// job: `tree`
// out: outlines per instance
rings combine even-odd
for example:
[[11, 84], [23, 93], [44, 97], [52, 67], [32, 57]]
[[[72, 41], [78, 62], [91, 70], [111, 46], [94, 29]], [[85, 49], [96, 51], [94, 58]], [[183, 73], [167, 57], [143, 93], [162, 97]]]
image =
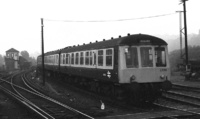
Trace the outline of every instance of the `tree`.
[[30, 61], [32, 65], [33, 66], [37, 65], [37, 62], [35, 58], [34, 57], [30, 57]]
[[28, 52], [24, 50], [25, 51], [21, 51], [21, 56], [27, 60], [28, 62], [29, 60], [29, 53]]

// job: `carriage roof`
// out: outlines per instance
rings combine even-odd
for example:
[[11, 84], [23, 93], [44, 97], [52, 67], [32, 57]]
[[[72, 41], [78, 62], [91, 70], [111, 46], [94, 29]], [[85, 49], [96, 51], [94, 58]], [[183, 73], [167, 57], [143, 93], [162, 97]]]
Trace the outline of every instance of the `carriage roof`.
[[[163, 40], [157, 37], [152, 36], [143, 34], [137, 34], [133, 35], [129, 35], [124, 37], [115, 38], [111, 38], [110, 40], [105, 40], [98, 42], [86, 44], [84, 44], [80, 46], [67, 47], [60, 51], [63, 52], [67, 52], [82, 51], [86, 50], [101, 49], [112, 47], [119, 46], [128, 45], [132, 46], [133, 45], [142, 45], [142, 42], [141, 44], [140, 40], [148, 40], [151, 42], [148, 44], [153, 45], [167, 45], [167, 43]], [[147, 44], [148, 43], [143, 43], [143, 44]]]
[[[146, 44], [153, 45], [167, 45], [167, 43], [163, 40], [160, 38], [154, 36], [143, 34], [138, 34], [130, 35], [128, 34], [127, 36], [116, 38], [112, 38], [108, 40], [105, 40], [97, 42], [97, 41], [93, 43], [86, 44], [75, 46], [71, 46], [61, 49], [45, 53], [45, 55], [49, 55], [58, 54], [61, 52], [61, 53], [66, 52], [84, 51], [86, 50], [101, 49], [108, 48], [118, 46], [128, 45], [129, 46]], [[142, 40], [148, 40], [151, 42], [149, 43], [143, 43], [139, 42]]]

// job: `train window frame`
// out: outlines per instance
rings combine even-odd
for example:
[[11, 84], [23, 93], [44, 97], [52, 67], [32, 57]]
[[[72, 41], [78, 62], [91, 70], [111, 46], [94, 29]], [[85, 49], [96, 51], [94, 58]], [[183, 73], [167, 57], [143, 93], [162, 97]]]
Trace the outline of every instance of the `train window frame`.
[[89, 51], [89, 65], [92, 66], [93, 66], [93, 52], [91, 51]]
[[[113, 59], [112, 61], [113, 57], [113, 50], [111, 49], [107, 49], [105, 50], [106, 54], [105, 52], [105, 65], [106, 67], [110, 67], [113, 66]], [[109, 61], [110, 62], [112, 63], [108, 63], [108, 62], [108, 60], [110, 60], [111, 59], [111, 61]], [[111, 51], [111, 55], [110, 53], [109, 55], [110, 52], [107, 52], [108, 51]], [[111, 57], [112, 58], [110, 58], [110, 57]]]
[[[97, 52], [97, 67], [103, 67], [104, 65], [104, 50], [103, 49], [99, 49]], [[103, 57], [101, 59], [98, 57]], [[98, 61], [103, 60], [100, 62]], [[101, 52], [102, 52], [102, 53], [101, 54]], [[101, 62], [102, 62], [102, 63], [101, 64]]]
[[48, 66], [49, 64], [49, 56], [47, 56], [47, 60], [46, 58], [47, 61]]
[[49, 60], [47, 60], [48, 56], [45, 56], [45, 64], [49, 64], [48, 63], [47, 61]]
[[58, 57], [59, 57], [56, 53], [55, 58], [55, 65], [58, 65], [58, 59], [59, 61]]
[[48, 57], [47, 61], [49, 66], [50, 63], [50, 56], [48, 56]]
[[[113, 67], [114, 63], [114, 48], [108, 48], [104, 49], [98, 49], [96, 55], [97, 53], [96, 58], [96, 67], [99, 69], [113, 69], [114, 65]], [[106, 51], [108, 50], [112, 50], [112, 55], [109, 55], [113, 57], [111, 58], [112, 60], [112, 66], [106, 66]], [[99, 65], [99, 57], [102, 57], [103, 58], [102, 62], [103, 60], [103, 65]], [[99, 55], [99, 51], [103, 51], [103, 54]]]
[[85, 66], [89, 66], [90, 64], [90, 60], [89, 62], [90, 59], [89, 54], [90, 56], [90, 52], [89, 51], [85, 51]]
[[85, 65], [84, 58], [85, 60], [85, 55], [83, 54], [86, 54], [82, 51], [81, 53], [80, 51], [80, 65], [83, 66]]
[[68, 57], [69, 55], [68, 59], [69, 57], [68, 62], [68, 66], [69, 66], [73, 65], [71, 63], [71, 54], [73, 53], [67, 53], [69, 54]]
[[52, 55], [50, 55], [50, 57], [49, 62], [51, 66], [52, 64]]
[[65, 65], [68, 66], [69, 64], [69, 55], [70, 54], [66, 53], [65, 61], [66, 61]]
[[[155, 67], [167, 67], [167, 53], [166, 48], [162, 46], [157, 46], [159, 47], [154, 47], [155, 59]], [[158, 56], [158, 50], [162, 52], [159, 53], [161, 55]]]
[[63, 57], [63, 54], [61, 54], [60, 57], [60, 63], [62, 66], [63, 63], [63, 59], [62, 61]]
[[[139, 47], [140, 53], [140, 64], [142, 68], [150, 68], [154, 67], [154, 47], [150, 46], [141, 46]], [[142, 52], [142, 49], [144, 49], [144, 50], [148, 48], [152, 49], [151, 50], [151, 52], [149, 51], [147, 52]], [[148, 57], [148, 59], [147, 58], [142, 57], [146, 54], [144, 53], [148, 53], [146, 57]], [[151, 59], [153, 61], [149, 62]], [[146, 58], [146, 60], [146, 62], [142, 62], [145, 61]], [[144, 55], [141, 54], [143, 53]], [[147, 64], [142, 64], [145, 63]], [[149, 59], [149, 61], [147, 61], [148, 60]]]
[[56, 57], [57, 56], [53, 55], [54, 56], [53, 65], [55, 65]]
[[[125, 65], [127, 69], [135, 68], [139, 68], [139, 50], [137, 46], [129, 46], [129, 47], [125, 47], [124, 49], [125, 57], [124, 55], [125, 59], [125, 63], [126, 61]], [[128, 55], [129, 51], [129, 48], [133, 48], [132, 49], [134, 48], [136, 51], [136, 54], [134, 58], [135, 60], [134, 61], [134, 65], [132, 61], [131, 64], [127, 64], [128, 62], [127, 61], [128, 59], [127, 58], [129, 54]], [[130, 53], [130, 58], [132, 59], [129, 59], [133, 61], [133, 56], [131, 58], [131, 54]], [[135, 53], [134, 51], [133, 55], [134, 54]]]
[[70, 56], [71, 56], [70, 59], [71, 57], [70, 64], [70, 65], [74, 65], [74, 53], [71, 53]]
[[96, 67], [97, 65], [97, 50], [93, 50], [92, 52], [93, 62], [93, 66]]
[[76, 52], [75, 55], [75, 65], [79, 65], [79, 61], [80, 55], [79, 57], [79, 52]]
[[63, 64], [66, 64], [66, 57], [65, 59], [66, 55], [64, 52], [63, 57]]

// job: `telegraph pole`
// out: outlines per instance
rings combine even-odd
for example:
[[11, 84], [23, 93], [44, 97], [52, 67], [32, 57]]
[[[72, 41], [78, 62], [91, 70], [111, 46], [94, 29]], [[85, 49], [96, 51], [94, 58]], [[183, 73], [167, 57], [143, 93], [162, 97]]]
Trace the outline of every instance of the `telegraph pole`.
[[44, 43], [43, 30], [44, 25], [43, 24], [43, 18], [41, 18], [41, 33], [42, 47], [42, 72], [43, 84], [44, 87], [45, 83], [45, 74], [44, 61]]
[[186, 71], [188, 71], [188, 48], [187, 35], [187, 27], [186, 14], [186, 1], [188, 0], [182, 0], [183, 4], [183, 6], [184, 12], [183, 10], [184, 14], [184, 25], [185, 39], [185, 52], [186, 62], [185, 60], [186, 66]]
[[177, 11], [175, 12], [179, 12], [179, 16], [180, 30], [180, 56], [181, 60], [183, 56], [182, 49], [182, 33], [183, 35], [182, 29], [183, 31], [182, 24], [182, 12], [184, 11]]

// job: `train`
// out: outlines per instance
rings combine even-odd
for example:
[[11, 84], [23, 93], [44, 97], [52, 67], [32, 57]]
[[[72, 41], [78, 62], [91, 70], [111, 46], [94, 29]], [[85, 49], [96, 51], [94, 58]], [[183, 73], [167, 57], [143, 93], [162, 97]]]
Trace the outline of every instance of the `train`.
[[[49, 75], [58, 75], [62, 77], [66, 82], [70, 83], [102, 95], [121, 100], [125, 99], [133, 103], [144, 102], [152, 102], [156, 100], [161, 95], [163, 91], [167, 91], [171, 89], [172, 85], [170, 79], [170, 68], [168, 52], [168, 44], [162, 39], [155, 36], [139, 33], [141, 34], [129, 34], [126, 36], [120, 36], [117, 38], [112, 37], [108, 40], [96, 41], [92, 43], [74, 46], [65, 47], [65, 48], [57, 50], [44, 53], [44, 64], [45, 72]], [[42, 69], [42, 55], [37, 57], [37, 66], [40, 73]]]

